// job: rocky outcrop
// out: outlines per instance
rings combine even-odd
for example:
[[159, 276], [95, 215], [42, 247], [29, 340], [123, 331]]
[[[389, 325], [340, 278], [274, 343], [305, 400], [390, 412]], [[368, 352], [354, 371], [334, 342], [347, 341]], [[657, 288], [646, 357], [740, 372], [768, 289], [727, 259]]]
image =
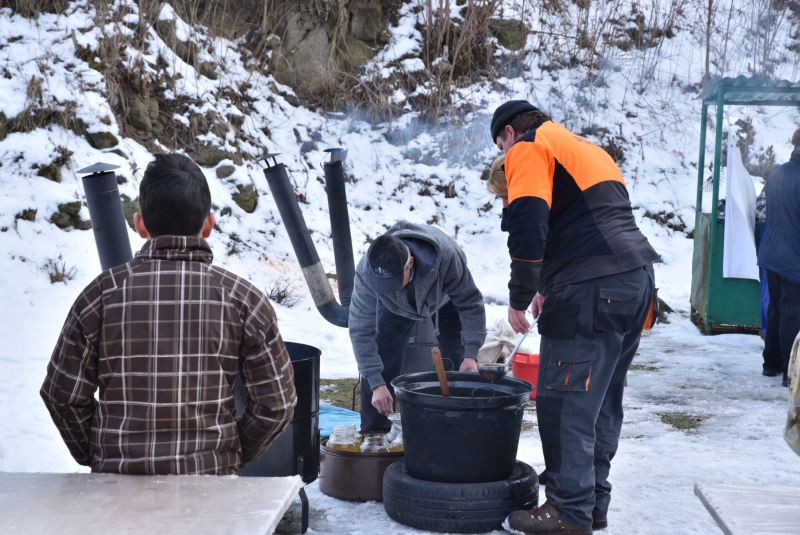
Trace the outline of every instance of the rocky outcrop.
[[498, 19], [492, 19], [489, 23], [489, 30], [496, 39], [500, 45], [509, 50], [514, 51], [521, 49], [525, 43], [528, 31], [524, 23], [518, 20]]
[[324, 81], [329, 55], [329, 38], [326, 29], [317, 26], [311, 15], [304, 13], [293, 13], [288, 20], [284, 38], [273, 56], [272, 70], [275, 78], [278, 82], [293, 88], [298, 94], [306, 96], [320, 90]]
[[216, 147], [206, 145], [199, 148], [193, 155], [193, 160], [199, 165], [206, 167], [214, 167], [224, 160], [229, 160], [238, 165], [242, 165], [242, 159], [238, 155], [230, 153]]
[[179, 58], [189, 65], [193, 65], [196, 55], [196, 45], [190, 41], [182, 41], [176, 37], [175, 28], [175, 22], [172, 20], [158, 20], [154, 26], [157, 33], [162, 39], [175, 53]]
[[86, 140], [95, 148], [100, 150], [107, 149], [114, 147], [119, 143], [118, 139], [111, 132], [86, 132]]
[[35, 221], [38, 210], [32, 208], [28, 208], [15, 215], [15, 220], [22, 220], [31, 222]]
[[227, 178], [231, 176], [235, 171], [235, 167], [228, 165], [222, 165], [216, 168], [216, 176], [221, 179]]
[[131, 126], [138, 131], [137, 133], [142, 140], [151, 140], [158, 133], [154, 127], [155, 122], [158, 117], [158, 102], [154, 99], [150, 99], [138, 95], [129, 99], [128, 106], [128, 121]]
[[343, 49], [339, 51], [339, 60], [342, 67], [345, 71], [352, 72], [363, 66], [375, 56], [374, 52], [362, 41], [356, 39], [348, 38], [345, 42]]
[[355, 39], [370, 43], [383, 43], [387, 42], [383, 29], [383, 20], [382, 6], [379, 4], [371, 5], [365, 2], [356, 3], [350, 10], [349, 33]]
[[54, 164], [50, 164], [39, 167], [37, 175], [48, 179], [59, 184], [62, 180], [61, 170], [59, 166]]
[[79, 201], [74, 202], [59, 204], [58, 211], [52, 214], [49, 221], [62, 229], [74, 228], [78, 230], [87, 230], [92, 228], [91, 221], [82, 220], [79, 214], [83, 204]]
[[235, 185], [238, 191], [232, 195], [232, 198], [239, 207], [247, 213], [253, 213], [257, 207], [258, 193], [253, 184], [247, 184], [245, 185]]

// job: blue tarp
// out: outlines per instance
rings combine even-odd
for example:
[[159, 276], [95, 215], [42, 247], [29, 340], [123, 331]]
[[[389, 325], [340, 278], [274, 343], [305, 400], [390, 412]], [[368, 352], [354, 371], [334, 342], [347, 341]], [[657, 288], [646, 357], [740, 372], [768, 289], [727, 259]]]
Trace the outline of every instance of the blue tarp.
[[329, 405], [320, 404], [319, 417], [320, 436], [323, 438], [330, 436], [335, 425], [346, 424], [354, 424], [358, 430], [360, 427], [360, 414], [350, 410]]

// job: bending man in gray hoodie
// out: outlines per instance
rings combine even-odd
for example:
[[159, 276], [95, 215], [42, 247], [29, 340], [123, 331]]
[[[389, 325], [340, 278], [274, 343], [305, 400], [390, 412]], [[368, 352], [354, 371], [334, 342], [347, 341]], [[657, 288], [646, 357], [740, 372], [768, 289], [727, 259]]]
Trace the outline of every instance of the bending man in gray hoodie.
[[404, 354], [415, 323], [432, 317], [443, 358], [451, 360], [459, 370], [477, 372], [477, 355], [486, 338], [486, 322], [483, 298], [471, 276], [464, 253], [453, 238], [433, 227], [400, 221], [375, 240], [357, 266], [354, 289], [349, 312], [349, 331], [361, 378], [361, 431], [388, 430], [391, 426], [386, 416], [395, 410], [391, 381], [400, 374]]

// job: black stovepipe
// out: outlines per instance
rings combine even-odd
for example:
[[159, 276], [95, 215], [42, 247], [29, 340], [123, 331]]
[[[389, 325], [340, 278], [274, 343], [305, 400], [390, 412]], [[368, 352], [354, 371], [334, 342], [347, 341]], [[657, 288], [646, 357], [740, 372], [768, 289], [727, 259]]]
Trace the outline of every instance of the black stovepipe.
[[267, 163], [264, 173], [315, 304], [321, 315], [332, 324], [342, 327], [348, 327], [349, 304], [352, 293], [355, 270], [347, 215], [346, 196], [344, 192], [344, 179], [342, 167], [343, 155], [332, 155], [332, 161], [327, 163], [325, 171], [326, 179], [331, 176], [329, 189], [333, 192], [332, 202], [330, 190], [328, 194], [330, 206], [337, 276], [342, 304], [337, 302], [306, 225], [285, 166], [277, 161], [273, 153], [264, 157]]
[[325, 150], [331, 154], [331, 160], [324, 163], [324, 170], [333, 244], [333, 248], [340, 302], [343, 307], [349, 307], [354, 286], [355, 268], [346, 191], [344, 169], [343, 163], [347, 155], [347, 151], [339, 148]]
[[99, 163], [81, 170], [77, 173], [93, 173], [83, 177], [82, 181], [102, 270], [106, 270], [131, 261], [133, 257], [128, 232], [128, 228], [123, 211], [115, 173], [111, 170], [119, 166]]

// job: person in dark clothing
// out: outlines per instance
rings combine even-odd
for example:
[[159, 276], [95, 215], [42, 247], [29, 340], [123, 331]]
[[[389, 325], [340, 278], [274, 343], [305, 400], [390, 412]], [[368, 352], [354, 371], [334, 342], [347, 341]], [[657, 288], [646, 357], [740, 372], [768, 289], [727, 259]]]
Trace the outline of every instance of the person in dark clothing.
[[767, 281], [769, 296], [763, 370], [763, 375], [772, 376], [783, 373], [783, 386], [788, 386], [787, 372], [792, 344], [800, 329], [800, 129], [796, 129], [792, 138], [794, 149], [789, 161], [776, 168], [769, 176], [765, 186], [765, 199], [767, 203], [766, 221], [767, 226], [758, 251], [758, 265], [767, 270]]
[[654, 301], [654, 275], [651, 263], [659, 257], [636, 225], [623, 177], [609, 155], [594, 143], [575, 135], [526, 101], [509, 101], [496, 109], [491, 124], [492, 139], [506, 155], [503, 166], [507, 188], [495, 188], [505, 203], [501, 229], [507, 232], [511, 266], [508, 320], [517, 333], [530, 329], [525, 313], [530, 305], [541, 335], [540, 364], [537, 388], [537, 417], [546, 466], [546, 503], [529, 511], [515, 511], [506, 519], [506, 528], [517, 533], [533, 534], [556, 533], [587, 534], [607, 526], [606, 514], [610, 503], [609, 463], [616, 453], [623, 416], [622, 403], [624, 380], [639, 343], [641, 333]]
[[389, 430], [390, 423], [386, 416], [394, 411], [392, 380], [400, 375], [404, 355], [415, 323], [432, 317], [443, 358], [451, 360], [456, 370], [477, 372], [477, 355], [486, 338], [486, 323], [483, 299], [471, 276], [464, 253], [452, 237], [433, 227], [400, 221], [375, 240], [357, 266], [354, 288], [349, 313], [349, 331], [361, 378], [361, 431]]
[[[760, 338], [765, 341], [767, 324], [767, 318], [769, 303], [769, 297], [767, 279], [767, 270], [759, 266], [760, 304]], [[767, 229], [766, 220], [766, 197], [765, 199], [766, 188], [762, 188], [761, 192], [756, 199], [755, 211], [756, 231], [757, 238], [756, 241], [757, 250], [759, 249], [762, 241]], [[762, 372], [763, 375], [776, 377], [777, 371], [765, 367]]]

